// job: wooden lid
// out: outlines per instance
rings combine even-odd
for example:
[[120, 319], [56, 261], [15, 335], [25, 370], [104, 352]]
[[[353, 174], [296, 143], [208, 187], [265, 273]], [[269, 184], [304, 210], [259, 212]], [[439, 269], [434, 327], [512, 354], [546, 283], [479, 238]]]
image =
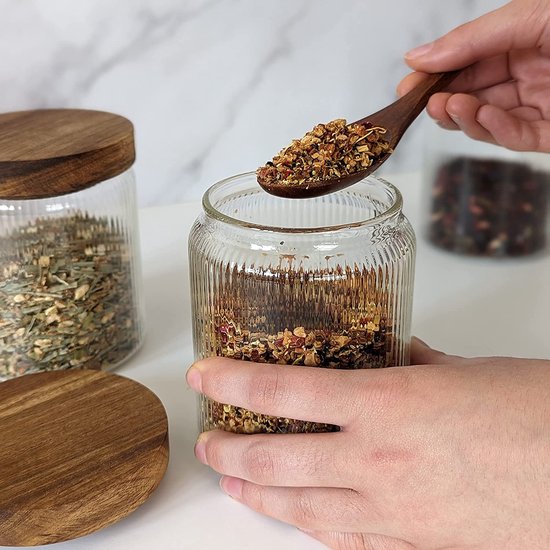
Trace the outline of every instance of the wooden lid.
[[168, 461], [168, 430], [166, 414], [160, 400], [149, 390], [135, 381], [106, 372], [87, 370], [69, 370], [27, 375], [0, 384], [0, 545], [25, 546], [52, 543], [80, 537], [113, 523], [127, 515], [144, 502], [157, 486], [164, 474]]
[[120, 174], [131, 166], [135, 159], [133, 128], [132, 122], [121, 116], [101, 111], [62, 109], [28, 111], [0, 114], [0, 199], [28, 199], [53, 197], [81, 190]]

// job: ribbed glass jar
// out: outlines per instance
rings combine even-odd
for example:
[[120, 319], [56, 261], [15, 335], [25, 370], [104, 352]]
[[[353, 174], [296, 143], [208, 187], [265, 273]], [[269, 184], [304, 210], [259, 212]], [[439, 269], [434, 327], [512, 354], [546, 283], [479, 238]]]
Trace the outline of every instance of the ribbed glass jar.
[[[369, 177], [350, 188], [319, 198], [302, 200], [277, 198], [266, 193], [256, 184], [254, 172], [225, 179], [211, 187], [203, 197], [203, 211], [192, 228], [189, 244], [195, 355], [200, 358], [216, 355], [248, 361], [346, 369], [389, 367], [408, 364], [415, 253], [415, 238], [412, 228], [402, 212], [402, 196], [394, 186], [380, 179]], [[200, 397], [200, 430], [219, 429], [242, 433], [273, 432], [277, 433], [333, 431], [339, 427], [291, 419], [270, 417], [227, 404], [222, 404]]]
[[143, 314], [135, 179], [132, 169], [135, 157], [133, 124], [123, 116], [99, 111], [64, 109], [48, 109], [0, 114], [0, 381], [35, 372], [75, 368], [113, 369], [138, 349], [143, 339]]
[[78, 192], [51, 198], [23, 200], [0, 200], [0, 380], [40, 371], [74, 368], [113, 369], [139, 348], [143, 337], [143, 315], [141, 297], [141, 278], [134, 174], [131, 169], [118, 176]]

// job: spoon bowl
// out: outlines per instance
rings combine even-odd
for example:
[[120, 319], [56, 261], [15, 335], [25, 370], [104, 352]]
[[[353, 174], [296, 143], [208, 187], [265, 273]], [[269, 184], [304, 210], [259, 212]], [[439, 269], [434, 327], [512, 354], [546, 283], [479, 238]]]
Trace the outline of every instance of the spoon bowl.
[[[456, 77], [460, 71], [431, 74], [404, 96], [388, 106], [355, 122], [355, 124], [386, 128], [384, 139], [388, 141], [393, 152], [406, 130], [424, 109], [431, 95], [445, 89]], [[387, 153], [375, 159], [369, 167], [341, 177], [328, 179], [307, 181], [299, 184], [278, 183], [269, 183], [258, 179], [259, 185], [267, 192], [273, 195], [286, 198], [310, 198], [332, 193], [352, 185], [363, 179], [375, 171], [390, 157], [392, 153]]]

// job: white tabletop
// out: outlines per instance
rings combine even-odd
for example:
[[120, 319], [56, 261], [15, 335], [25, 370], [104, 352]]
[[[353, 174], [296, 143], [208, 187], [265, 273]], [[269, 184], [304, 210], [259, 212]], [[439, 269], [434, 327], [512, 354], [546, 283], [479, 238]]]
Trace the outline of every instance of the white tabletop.
[[[186, 387], [184, 373], [193, 360], [187, 254], [187, 236], [194, 219], [200, 210], [199, 202], [145, 209], [140, 212], [140, 222], [147, 329], [145, 345], [118, 373], [140, 381], [153, 390], [164, 403], [169, 417], [171, 455], [167, 474], [157, 490], [141, 508], [117, 524], [78, 540], [57, 545], [60, 550], [157, 550], [207, 549], [242, 550], [319, 549], [323, 547], [294, 528], [258, 515], [223, 494], [218, 486], [218, 476], [193, 458], [193, 447], [198, 428], [195, 395]], [[550, 339], [548, 335], [550, 304], [550, 255], [527, 259], [498, 261], [465, 258], [440, 251], [428, 245], [420, 234], [421, 206], [421, 182], [418, 173], [389, 178], [404, 194], [405, 212], [417, 230], [418, 244], [413, 322], [413, 332], [432, 345], [449, 352], [466, 355], [504, 355], [550, 358]]]

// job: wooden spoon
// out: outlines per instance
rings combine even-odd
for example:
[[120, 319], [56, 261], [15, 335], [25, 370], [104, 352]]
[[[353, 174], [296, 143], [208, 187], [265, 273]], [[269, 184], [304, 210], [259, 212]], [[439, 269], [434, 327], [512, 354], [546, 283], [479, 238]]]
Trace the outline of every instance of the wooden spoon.
[[[431, 74], [407, 94], [388, 106], [374, 113], [355, 122], [355, 124], [366, 124], [370, 126], [384, 127], [387, 131], [384, 137], [389, 143], [393, 151], [404, 133], [425, 107], [431, 95], [442, 90], [451, 83], [460, 71], [453, 72], [437, 73]], [[272, 183], [258, 180], [259, 185], [266, 191], [273, 195], [286, 198], [310, 198], [331, 193], [352, 185], [374, 172], [391, 156], [390, 152], [378, 158], [367, 168], [342, 177], [292, 184], [278, 182]]]

